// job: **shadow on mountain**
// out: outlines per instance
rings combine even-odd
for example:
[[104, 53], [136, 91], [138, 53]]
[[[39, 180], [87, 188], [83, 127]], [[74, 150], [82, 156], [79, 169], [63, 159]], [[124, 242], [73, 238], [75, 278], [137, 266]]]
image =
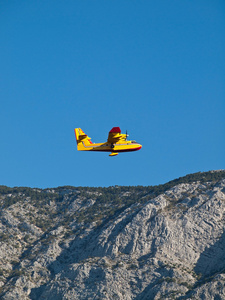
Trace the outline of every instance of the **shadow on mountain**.
[[61, 264], [65, 269], [65, 265], [71, 264], [78, 263], [88, 258], [95, 257], [102, 257], [106, 255], [111, 255], [111, 248], [113, 248], [108, 245], [114, 246], [115, 240], [118, 235], [134, 217], [139, 213], [140, 209], [139, 208], [131, 214], [127, 214], [121, 221], [117, 223], [111, 231], [103, 247], [100, 240], [98, 244], [99, 236], [106, 226], [116, 219], [117, 216], [123, 212], [127, 208], [120, 209], [115, 216], [107, 218], [101, 225], [96, 228], [92, 230], [86, 235], [81, 238], [77, 237], [71, 241], [69, 247], [63, 250], [61, 253], [48, 267], [52, 274], [56, 274], [61, 271], [60, 266]]
[[[105, 226], [112, 221], [128, 207], [124, 207], [123, 209], [118, 210], [117, 214], [104, 220], [104, 222], [98, 227], [91, 231], [86, 235], [81, 238], [79, 232], [79, 236], [75, 238], [70, 242], [69, 247], [64, 249], [58, 257], [51, 263], [47, 267], [51, 273], [50, 280], [54, 279], [55, 275], [66, 269], [70, 264], [81, 263], [79, 262], [84, 261], [89, 258], [98, 257], [98, 259], [106, 255], [111, 255], [111, 247], [106, 248], [109, 243], [114, 244], [114, 239], [132, 219], [139, 211], [141, 209], [139, 208], [131, 214], [129, 214], [119, 222], [115, 226], [109, 236], [104, 246], [97, 244], [98, 238]], [[30, 297], [33, 300], [40, 299], [41, 295], [45, 290], [47, 286], [49, 281], [45, 284], [44, 284], [37, 288], [34, 288], [31, 290]]]
[[47, 285], [48, 284], [45, 284], [37, 288], [33, 288], [31, 291], [30, 295], [29, 296], [31, 300], [35, 300], [42, 299], [40, 298], [42, 293], [44, 292], [45, 288]]
[[[195, 272], [200, 278], [193, 287], [192, 289], [187, 292], [185, 296], [179, 297], [179, 300], [184, 299], [188, 299], [192, 294], [195, 289], [212, 280], [213, 276], [214, 276], [218, 273], [223, 272], [225, 268], [225, 231], [221, 236], [218, 241], [217, 241], [212, 245], [206, 248], [205, 249], [201, 254], [198, 260], [194, 269]], [[222, 298], [217, 298], [220, 299]]]
[[42, 299], [42, 294], [46, 292], [46, 287], [48, 289], [49, 282], [54, 279], [57, 274], [65, 269], [71, 264], [80, 262], [81, 260], [85, 260], [88, 256], [85, 251], [86, 248], [89, 248], [89, 245], [92, 244], [93, 240], [97, 239], [97, 235], [92, 232], [86, 236], [82, 238], [78, 237], [71, 241], [68, 248], [64, 249], [58, 257], [52, 262], [47, 266], [48, 269], [51, 273], [50, 277], [47, 282], [36, 288], [31, 289], [30, 298], [31, 300], [35, 300]]
[[[166, 268], [162, 268], [156, 269], [157, 274], [160, 274], [161, 276], [156, 278], [139, 294], [133, 299], [136, 300], [154, 300], [157, 293], [160, 288], [161, 284], [165, 281], [169, 284], [172, 279], [173, 275], [173, 271], [171, 268], [170, 270], [165, 267]], [[164, 298], [159, 298], [162, 299]]]
[[195, 273], [202, 276], [202, 280], [206, 277], [212, 276], [212, 275], [225, 269], [225, 232], [223, 232], [223, 233], [218, 241], [214, 244], [206, 248], [205, 249], [201, 254], [198, 260], [194, 269]]

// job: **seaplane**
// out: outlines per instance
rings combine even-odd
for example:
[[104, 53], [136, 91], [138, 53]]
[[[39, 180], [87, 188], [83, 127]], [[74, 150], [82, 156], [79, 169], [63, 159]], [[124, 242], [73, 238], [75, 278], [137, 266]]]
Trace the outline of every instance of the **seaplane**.
[[128, 134], [121, 134], [121, 130], [120, 127], [113, 127], [109, 132], [107, 141], [103, 143], [94, 143], [90, 140], [92, 139], [86, 135], [81, 128], [75, 128], [74, 130], [77, 143], [77, 150], [80, 151], [91, 151], [112, 152], [108, 155], [110, 156], [115, 156], [122, 152], [127, 152], [140, 150], [142, 147], [142, 145], [133, 140], [129, 141], [127, 140]]

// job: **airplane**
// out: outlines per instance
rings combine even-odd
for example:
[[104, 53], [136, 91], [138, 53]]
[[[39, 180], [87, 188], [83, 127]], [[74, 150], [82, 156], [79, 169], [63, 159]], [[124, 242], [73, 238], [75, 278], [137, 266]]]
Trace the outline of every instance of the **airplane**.
[[121, 129], [118, 127], [113, 127], [109, 132], [107, 141], [104, 143], [92, 143], [91, 138], [86, 135], [81, 128], [75, 128], [74, 130], [77, 143], [77, 150], [80, 151], [97, 151], [110, 152], [112, 153], [108, 155], [110, 156], [115, 156], [122, 152], [136, 151], [141, 149], [142, 145], [137, 143], [136, 141], [129, 141], [127, 140], [128, 134], [121, 134]]

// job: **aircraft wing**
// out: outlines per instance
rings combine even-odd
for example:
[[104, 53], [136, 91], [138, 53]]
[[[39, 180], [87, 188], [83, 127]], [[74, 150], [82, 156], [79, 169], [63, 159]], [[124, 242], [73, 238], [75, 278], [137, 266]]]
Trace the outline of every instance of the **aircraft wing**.
[[126, 138], [126, 134], [121, 134], [121, 129], [118, 127], [113, 127], [110, 131], [109, 133], [107, 142], [111, 143], [115, 143], [119, 141], [120, 140], [125, 140]]

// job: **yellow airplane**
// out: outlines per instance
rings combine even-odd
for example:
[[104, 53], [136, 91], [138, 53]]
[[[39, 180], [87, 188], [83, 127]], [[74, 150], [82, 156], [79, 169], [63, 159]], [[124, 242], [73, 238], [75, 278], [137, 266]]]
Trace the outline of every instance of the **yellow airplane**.
[[103, 143], [93, 143], [91, 142], [91, 138], [86, 135], [82, 130], [81, 128], [75, 128], [74, 130], [77, 143], [77, 150], [80, 151], [99, 151], [110, 152], [112, 153], [108, 155], [110, 156], [115, 156], [119, 154], [119, 152], [126, 152], [140, 150], [143, 146], [135, 141], [127, 141], [127, 133], [125, 134], [121, 134], [121, 131], [119, 127], [113, 127], [110, 131], [108, 135], [108, 139], [107, 142]]

